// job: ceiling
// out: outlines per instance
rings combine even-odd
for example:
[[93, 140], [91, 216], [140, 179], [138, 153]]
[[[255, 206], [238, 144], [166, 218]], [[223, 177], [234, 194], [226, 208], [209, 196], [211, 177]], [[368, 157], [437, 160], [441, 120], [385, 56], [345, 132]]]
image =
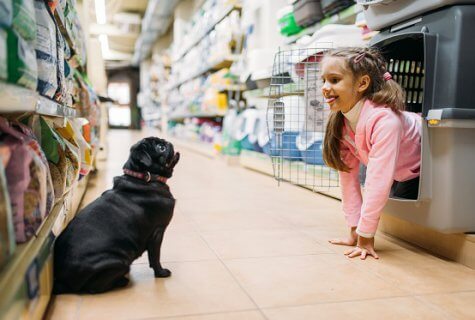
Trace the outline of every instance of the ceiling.
[[[103, 49], [103, 56], [106, 62], [121, 61], [130, 61], [133, 55], [136, 41], [140, 34], [141, 21], [147, 8], [148, 0], [89, 0], [89, 31], [92, 36], [97, 36], [101, 42]], [[96, 12], [96, 7], [102, 5], [105, 9], [105, 24], [99, 24]]]

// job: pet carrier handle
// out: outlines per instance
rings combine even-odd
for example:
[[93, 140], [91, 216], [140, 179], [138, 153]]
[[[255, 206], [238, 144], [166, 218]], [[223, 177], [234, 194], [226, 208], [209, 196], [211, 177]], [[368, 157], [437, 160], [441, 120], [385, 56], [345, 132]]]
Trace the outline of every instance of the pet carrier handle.
[[285, 126], [285, 106], [283, 102], [281, 101], [275, 101], [273, 104], [273, 114], [274, 132], [276, 133], [280, 133], [284, 132]]

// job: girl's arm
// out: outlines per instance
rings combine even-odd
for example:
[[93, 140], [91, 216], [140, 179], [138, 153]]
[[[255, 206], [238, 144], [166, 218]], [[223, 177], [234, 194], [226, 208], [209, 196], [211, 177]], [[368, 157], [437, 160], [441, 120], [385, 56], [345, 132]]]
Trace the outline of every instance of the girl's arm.
[[352, 228], [357, 226], [360, 218], [362, 203], [361, 189], [359, 179], [359, 160], [350, 151], [350, 150], [342, 145], [341, 152], [342, 157], [346, 165], [350, 168], [350, 172], [345, 172], [339, 171], [339, 176], [341, 188], [343, 209], [348, 227]]
[[376, 232], [382, 210], [387, 202], [394, 179], [394, 174], [399, 151], [399, 147], [403, 129], [402, 124], [398, 116], [388, 109], [387, 112], [379, 113], [374, 119], [370, 119], [367, 128], [370, 128], [369, 137], [369, 142], [371, 146], [369, 154], [366, 176], [364, 197], [361, 209], [361, 215], [357, 230], [358, 235], [367, 238], [373, 237]]

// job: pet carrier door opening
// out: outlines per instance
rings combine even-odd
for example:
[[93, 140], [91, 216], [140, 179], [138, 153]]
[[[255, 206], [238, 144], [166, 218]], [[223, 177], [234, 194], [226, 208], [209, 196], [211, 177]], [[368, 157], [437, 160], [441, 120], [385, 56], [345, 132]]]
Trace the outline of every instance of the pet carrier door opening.
[[283, 51], [278, 52], [275, 57], [269, 95], [268, 113], [267, 118], [271, 150], [270, 155], [272, 160], [275, 178], [279, 181], [285, 181], [306, 187], [316, 191], [327, 191], [332, 187], [339, 187], [338, 172], [324, 165], [322, 157], [322, 145], [326, 123], [330, 111], [328, 107], [324, 107], [324, 102], [321, 89], [320, 71], [323, 54], [329, 47], [315, 49], [303, 49]]

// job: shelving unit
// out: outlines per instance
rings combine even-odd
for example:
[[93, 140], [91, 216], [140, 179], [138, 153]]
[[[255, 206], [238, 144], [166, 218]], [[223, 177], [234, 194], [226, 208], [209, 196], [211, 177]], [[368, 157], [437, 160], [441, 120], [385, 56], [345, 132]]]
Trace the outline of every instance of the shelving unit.
[[77, 117], [76, 110], [57, 103], [47, 98], [40, 96], [37, 92], [24, 88], [18, 86], [0, 82], [0, 96], [2, 97], [0, 100], [0, 113], [9, 113], [30, 112], [50, 116], [65, 117], [72, 118]]
[[188, 77], [174, 84], [170, 85], [169, 90], [173, 90], [177, 88], [183, 84], [196, 78], [209, 72], [219, 70], [223, 68], [227, 68], [231, 66], [233, 62], [237, 61], [239, 59], [239, 55], [230, 55], [214, 62]]
[[285, 44], [289, 45], [294, 43], [302, 37], [308, 35], [312, 34], [324, 26], [330, 24], [345, 24], [349, 23], [354, 22], [357, 14], [362, 11], [362, 7], [356, 4], [344, 10], [329, 17], [325, 18], [316, 24], [306, 28], [294, 35], [287, 38]]
[[189, 113], [171, 114], [168, 118], [169, 120], [173, 120], [174, 121], [178, 120], [182, 120], [186, 118], [197, 117], [206, 118], [223, 117], [225, 114], [225, 112], [218, 112], [210, 113], [202, 112], [199, 112], [195, 113]]
[[232, 11], [237, 10], [241, 10], [241, 6], [233, 5], [228, 7], [218, 19], [211, 24], [209, 28], [204, 31], [201, 35], [197, 36], [195, 40], [187, 47], [181, 52], [179, 53], [177, 58], [172, 62], [175, 63], [181, 60], [189, 51], [203, 40], [216, 26], [218, 24], [229, 15]]
[[52, 288], [52, 277], [53, 273], [52, 256], [52, 249], [55, 237], [53, 230], [64, 223], [67, 218], [68, 222], [75, 214], [85, 192], [89, 176], [86, 176], [59, 199], [38, 230], [35, 236], [26, 243], [17, 245], [15, 253], [0, 272], [0, 319], [18, 319], [25, 317], [40, 319], [46, 308]]

